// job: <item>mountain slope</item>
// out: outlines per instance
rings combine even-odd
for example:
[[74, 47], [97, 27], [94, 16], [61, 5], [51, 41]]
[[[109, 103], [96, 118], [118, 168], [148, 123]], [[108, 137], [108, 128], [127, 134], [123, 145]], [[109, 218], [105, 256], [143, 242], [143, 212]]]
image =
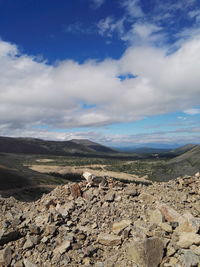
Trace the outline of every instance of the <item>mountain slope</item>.
[[29, 138], [18, 138], [4, 137], [0, 137], [0, 152], [5, 153], [12, 153], [19, 154], [17, 153], [30, 154], [51, 154], [56, 155], [79, 154], [86, 154], [107, 153], [118, 153], [114, 150], [88, 140], [82, 140], [60, 141], [47, 141], [39, 139]]
[[193, 148], [186, 152], [164, 163], [157, 164], [154, 168], [153, 170], [152, 177], [154, 180], [165, 181], [176, 178], [179, 176], [188, 175], [192, 175], [199, 171], [200, 171], [200, 145], [195, 145]]

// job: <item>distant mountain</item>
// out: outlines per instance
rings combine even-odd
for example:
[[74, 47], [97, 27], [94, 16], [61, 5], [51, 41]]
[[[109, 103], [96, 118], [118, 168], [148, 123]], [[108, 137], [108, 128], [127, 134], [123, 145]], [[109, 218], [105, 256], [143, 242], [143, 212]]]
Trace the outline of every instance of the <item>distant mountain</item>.
[[140, 154], [142, 153], [143, 154], [149, 153], [147, 154], [157, 153], [161, 153], [170, 151], [170, 149], [153, 148], [151, 148], [153, 147], [139, 147], [141, 148], [137, 148], [130, 150], [128, 151], [130, 152], [132, 152]]
[[0, 152], [5, 153], [14, 153], [19, 154], [17, 153], [30, 154], [48, 154], [57, 155], [80, 154], [94, 154], [117, 153], [117, 151], [113, 149], [107, 147], [87, 140], [82, 140], [60, 141], [47, 141], [39, 139], [29, 138], [18, 138], [4, 137], [0, 137]]
[[113, 149], [99, 144], [91, 141], [87, 139], [74, 139], [70, 140], [70, 141], [76, 144], [82, 145], [97, 152], [110, 153], [116, 153], [117, 151]]
[[[177, 151], [176, 152], [180, 153], [180, 155], [179, 155], [172, 159], [165, 162], [162, 162], [154, 166], [152, 173], [152, 179], [160, 181], [165, 181], [176, 178], [179, 176], [190, 175], [192, 175], [199, 171], [200, 171], [200, 145], [188, 145], [181, 148]], [[182, 151], [186, 151], [186, 152], [181, 154], [181, 152]]]

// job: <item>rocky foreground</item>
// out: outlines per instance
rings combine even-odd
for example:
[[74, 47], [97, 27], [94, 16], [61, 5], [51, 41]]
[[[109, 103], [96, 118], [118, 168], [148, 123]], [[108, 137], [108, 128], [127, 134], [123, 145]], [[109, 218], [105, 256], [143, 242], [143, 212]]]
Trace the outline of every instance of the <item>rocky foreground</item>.
[[108, 189], [101, 189], [97, 187], [87, 188], [84, 182], [60, 186], [34, 203], [23, 203], [11, 198], [0, 198], [0, 266], [31, 267], [71, 266], [120, 267], [155, 267], [159, 266], [166, 267], [200, 267], [200, 174], [198, 173], [194, 176], [188, 176], [165, 183], [156, 183], [149, 185], [126, 184], [110, 180]]

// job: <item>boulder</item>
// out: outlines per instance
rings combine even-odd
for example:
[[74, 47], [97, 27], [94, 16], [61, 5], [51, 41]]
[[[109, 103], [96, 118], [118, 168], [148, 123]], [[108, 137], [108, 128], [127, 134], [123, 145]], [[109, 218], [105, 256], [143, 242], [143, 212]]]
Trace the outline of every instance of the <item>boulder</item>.
[[200, 235], [194, 233], [190, 233], [184, 232], [186, 233], [181, 233], [179, 237], [179, 241], [177, 243], [178, 246], [182, 248], [188, 248], [192, 245], [200, 245]]
[[155, 267], [159, 266], [162, 260], [164, 251], [164, 245], [160, 238], [154, 237], [151, 238], [147, 238], [143, 240], [136, 240], [131, 242], [128, 246], [127, 253], [127, 257], [131, 262], [136, 264], [140, 267]]

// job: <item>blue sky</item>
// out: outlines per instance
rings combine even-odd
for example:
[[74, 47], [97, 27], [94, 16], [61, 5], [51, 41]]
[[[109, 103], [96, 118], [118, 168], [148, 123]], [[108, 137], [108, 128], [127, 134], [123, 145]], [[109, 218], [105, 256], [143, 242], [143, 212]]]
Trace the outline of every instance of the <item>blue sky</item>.
[[104, 144], [117, 146], [144, 145], [151, 143], [177, 144], [181, 145], [187, 143], [200, 143], [200, 8], [200, 1], [196, 0], [96, 0], [75, 0], [71, 1], [61, 0], [22, 0], [18, 1], [8, 0], [0, 0], [0, 135], [13, 136], [29, 136], [47, 139], [67, 140], [74, 138], [87, 138]]

